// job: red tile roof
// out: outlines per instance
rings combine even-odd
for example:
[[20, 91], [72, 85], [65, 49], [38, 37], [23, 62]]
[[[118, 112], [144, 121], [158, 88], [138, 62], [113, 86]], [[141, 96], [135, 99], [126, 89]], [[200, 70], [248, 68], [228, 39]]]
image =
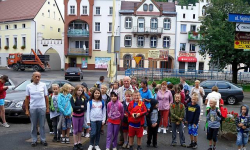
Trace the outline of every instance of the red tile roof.
[[42, 7], [46, 0], [6, 0], [4, 1], [0, 1], [0, 22], [14, 21], [18, 20], [33, 19], [37, 14]]
[[[134, 10], [134, 4], [136, 4], [136, 6], [139, 6], [141, 2], [135, 1], [137, 2], [133, 1], [122, 1], [121, 6], [121, 10]], [[162, 4], [163, 11], [174, 12], [175, 12], [175, 3], [161, 2], [156, 2], [156, 3], [160, 8], [160, 4]]]

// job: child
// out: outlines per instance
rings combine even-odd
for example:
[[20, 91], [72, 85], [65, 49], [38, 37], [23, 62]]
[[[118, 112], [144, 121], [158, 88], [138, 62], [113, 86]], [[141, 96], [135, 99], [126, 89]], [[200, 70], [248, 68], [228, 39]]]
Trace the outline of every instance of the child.
[[153, 96], [153, 99], [156, 99], [157, 98], [157, 94], [159, 89], [157, 88], [154, 89], [155, 93]]
[[155, 92], [156, 85], [157, 85], [155, 81], [153, 81], [151, 85], [152, 87], [152, 93], [153, 95], [157, 92]]
[[95, 88], [91, 96], [91, 100], [88, 102], [87, 107], [87, 120], [88, 126], [92, 127], [91, 128], [90, 139], [90, 144], [88, 150], [92, 150], [93, 148], [93, 146], [95, 146], [95, 150], [100, 150], [99, 146], [100, 134], [102, 125], [106, 124], [105, 123], [106, 117], [106, 110], [105, 103], [102, 99], [102, 97], [100, 89], [96, 88]]
[[[90, 138], [88, 137], [90, 137], [89, 130], [90, 127], [87, 125], [87, 115], [85, 115], [84, 116], [83, 131], [86, 130], [86, 134], [83, 132], [82, 133], [82, 137]], [[86, 88], [86, 84], [83, 88], [84, 93], [83, 91], [83, 93], [86, 98], [86, 102], [87, 104], [90, 98], [88, 92], [89, 94], [89, 91], [87, 87]], [[86, 114], [87, 108], [84, 113], [85, 114]]]
[[77, 149], [83, 150], [83, 148], [81, 142], [81, 138], [82, 128], [84, 121], [84, 112], [86, 111], [87, 107], [86, 99], [84, 95], [83, 94], [83, 86], [81, 85], [77, 85], [74, 90], [73, 95], [71, 98], [71, 104], [73, 111], [73, 115], [72, 119], [73, 125], [73, 131], [74, 145], [73, 150], [79, 150]]
[[147, 112], [147, 109], [144, 103], [145, 102], [140, 101], [140, 95], [139, 91], [135, 91], [133, 94], [133, 101], [130, 102], [128, 108], [128, 113], [129, 131], [129, 140], [130, 150], [133, 150], [133, 146], [134, 138], [135, 134], [137, 137], [137, 146], [138, 144], [137, 150], [141, 150], [141, 138], [143, 135], [143, 126], [145, 121], [144, 118]]
[[188, 105], [186, 111], [186, 124], [188, 124], [188, 132], [190, 136], [191, 144], [187, 147], [190, 148], [197, 148], [197, 143], [198, 129], [198, 125], [200, 114], [200, 107], [197, 103], [199, 98], [197, 93], [194, 93], [192, 96], [191, 104], [190, 102]]
[[124, 143], [122, 147], [125, 148], [129, 148], [128, 139], [128, 131], [129, 127], [128, 120], [128, 106], [131, 101], [132, 96], [132, 92], [131, 90], [127, 90], [125, 93], [126, 101], [123, 102], [124, 113], [124, 117], [122, 123], [122, 128], [124, 140]]
[[70, 129], [71, 125], [71, 119], [72, 107], [70, 101], [72, 95], [70, 94], [72, 85], [66, 83], [66, 85], [65, 83], [61, 89], [61, 92], [58, 96], [58, 107], [61, 114], [60, 119], [62, 119], [62, 134], [61, 143], [65, 143], [69, 144], [70, 143], [69, 136]]
[[[107, 86], [105, 85], [101, 85], [101, 89], [102, 99], [105, 103], [105, 107], [107, 107], [107, 105], [110, 101], [110, 98], [107, 93]], [[104, 135], [104, 124], [101, 129], [101, 135]]]
[[5, 127], [8, 128], [11, 126], [6, 122], [5, 115], [5, 109], [4, 105], [5, 103], [6, 91], [8, 90], [8, 86], [4, 86], [5, 83], [9, 81], [8, 76], [4, 75], [0, 77], [0, 116], [2, 120], [3, 123], [0, 122], [0, 126], [1, 125]]
[[250, 120], [248, 116], [249, 107], [246, 105], [242, 105], [240, 111], [240, 116], [236, 118], [235, 123], [236, 121], [237, 130], [238, 134], [237, 132], [237, 139], [236, 143], [238, 147], [238, 150], [246, 150], [246, 145], [248, 142], [250, 126], [249, 124]]
[[178, 93], [174, 95], [175, 102], [173, 104], [172, 103], [170, 108], [171, 116], [172, 133], [172, 146], [176, 146], [176, 128], [180, 129], [179, 130], [179, 133], [180, 143], [182, 147], [186, 147], [185, 140], [185, 138], [183, 128], [183, 124], [185, 112], [185, 108], [184, 104], [181, 103], [181, 95]]
[[52, 120], [54, 135], [53, 142], [60, 142], [60, 140], [61, 130], [57, 130], [58, 123], [60, 118], [60, 112], [58, 106], [58, 101], [59, 85], [57, 84], [52, 84], [52, 86], [53, 94], [49, 96], [50, 102], [50, 119]]
[[[50, 134], [54, 134], [53, 129], [52, 121], [50, 115], [50, 113], [46, 113], [46, 118], [50, 133]], [[53, 93], [53, 91], [52, 87], [48, 89], [49, 101], [49, 106], [50, 108]]]
[[149, 147], [151, 143], [152, 137], [153, 139], [153, 147], [157, 148], [157, 137], [158, 129], [160, 121], [161, 116], [160, 115], [159, 111], [158, 110], [158, 101], [154, 99], [150, 99], [151, 107], [148, 115], [147, 116], [148, 133], [147, 140], [147, 147]]
[[185, 104], [184, 102], [185, 106], [186, 108], [188, 104], [189, 103], [191, 102], [191, 97], [189, 95], [189, 90], [184, 90], [185, 96]]
[[[108, 103], [107, 108], [108, 119], [107, 122], [107, 135], [106, 146], [106, 150], [109, 150], [110, 148], [111, 142], [113, 145], [113, 150], [117, 150], [117, 140], [120, 127], [121, 121], [123, 119], [124, 111], [122, 103], [118, 101], [118, 96], [115, 92], [111, 92], [110, 97], [111, 95], [111, 102]], [[113, 141], [112, 139], [113, 136]]]
[[[220, 113], [218, 108], [216, 108], [216, 106], [217, 102], [215, 98], [211, 98], [213, 99], [210, 99], [210, 107], [211, 107], [208, 111], [207, 118], [206, 116], [208, 124], [207, 134], [207, 138], [209, 141], [209, 149], [207, 150], [214, 150], [216, 149], [217, 135], [220, 127], [221, 113]], [[213, 147], [212, 144], [212, 139], [213, 141]]]

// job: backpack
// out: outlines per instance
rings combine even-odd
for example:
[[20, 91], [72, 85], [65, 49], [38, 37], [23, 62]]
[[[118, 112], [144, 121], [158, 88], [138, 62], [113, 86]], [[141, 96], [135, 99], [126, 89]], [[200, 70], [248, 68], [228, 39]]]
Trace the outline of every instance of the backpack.
[[[217, 115], [220, 117], [222, 117], [221, 113], [220, 113], [218, 108], [216, 108]], [[210, 107], [207, 111], [207, 115], [208, 115], [211, 109]]]
[[[89, 101], [90, 107], [90, 111], [92, 108], [92, 100]], [[104, 107], [105, 105], [105, 103], [102, 99], [102, 111]]]

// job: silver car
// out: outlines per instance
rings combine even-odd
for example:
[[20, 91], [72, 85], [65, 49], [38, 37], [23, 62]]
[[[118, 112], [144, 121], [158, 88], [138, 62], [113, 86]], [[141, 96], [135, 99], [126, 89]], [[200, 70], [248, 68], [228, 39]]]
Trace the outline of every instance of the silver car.
[[[4, 87], [5, 86], [8, 86], [8, 90], [10, 90], [14, 88], [15, 86], [11, 79], [9, 79], [9, 81], [5, 83]], [[2, 76], [0, 73], [0, 78]]]

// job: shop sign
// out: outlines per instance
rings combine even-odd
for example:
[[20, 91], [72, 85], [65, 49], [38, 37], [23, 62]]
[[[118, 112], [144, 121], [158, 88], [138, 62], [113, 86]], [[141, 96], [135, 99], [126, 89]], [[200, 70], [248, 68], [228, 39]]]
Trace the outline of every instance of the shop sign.
[[183, 52], [179, 52], [179, 57], [196, 57], [196, 53], [189, 53]]
[[158, 61], [168, 61], [168, 59], [169, 51], [167, 50], [149, 50], [148, 57], [148, 59], [152, 59]]

